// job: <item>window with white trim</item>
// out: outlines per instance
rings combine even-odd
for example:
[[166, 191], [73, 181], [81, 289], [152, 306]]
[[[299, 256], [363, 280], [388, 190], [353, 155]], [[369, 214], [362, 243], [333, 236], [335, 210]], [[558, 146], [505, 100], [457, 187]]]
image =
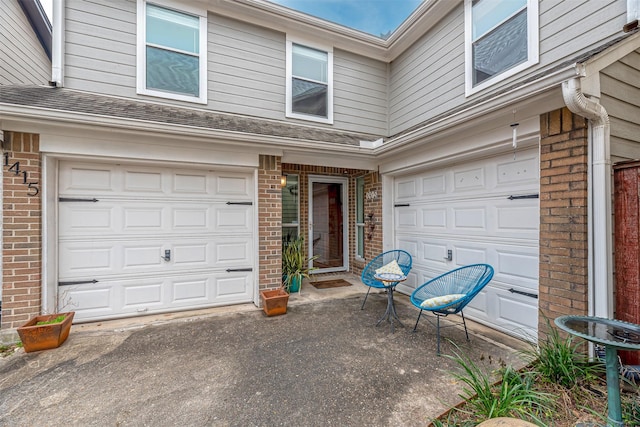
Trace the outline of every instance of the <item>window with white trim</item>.
[[538, 0], [465, 0], [466, 78], [466, 92], [467, 96], [517, 73], [538, 62], [538, 32]]
[[179, 6], [173, 7], [173, 3], [160, 0], [160, 4], [143, 0], [138, 0], [137, 90], [139, 94], [149, 95], [191, 102], [206, 103], [206, 68], [207, 26], [206, 11], [178, 9]]
[[333, 123], [333, 54], [330, 50], [323, 50], [292, 42], [287, 40], [286, 101], [286, 116], [288, 117], [327, 123]]

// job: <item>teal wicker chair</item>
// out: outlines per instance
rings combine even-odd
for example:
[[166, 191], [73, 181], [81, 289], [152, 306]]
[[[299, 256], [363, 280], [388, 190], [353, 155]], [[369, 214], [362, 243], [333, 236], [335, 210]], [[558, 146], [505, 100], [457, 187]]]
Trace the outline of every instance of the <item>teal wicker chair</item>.
[[[384, 289], [385, 287], [383, 283], [375, 279], [376, 270], [395, 260], [406, 277], [411, 269], [412, 265], [412, 258], [410, 254], [403, 250], [392, 250], [383, 253], [377, 256], [366, 265], [361, 274], [361, 279], [364, 284], [369, 287], [365, 296], [361, 309], [363, 309], [370, 291], [373, 288]], [[392, 286], [397, 285], [396, 281]]]
[[474, 264], [458, 268], [443, 274], [428, 281], [413, 291], [409, 301], [420, 310], [414, 329], [414, 333], [417, 329], [418, 323], [423, 311], [428, 311], [434, 314], [437, 320], [437, 354], [440, 355], [440, 317], [445, 317], [451, 314], [461, 314], [467, 341], [470, 341], [463, 312], [463, 308], [489, 283], [494, 274], [493, 268], [486, 264]]

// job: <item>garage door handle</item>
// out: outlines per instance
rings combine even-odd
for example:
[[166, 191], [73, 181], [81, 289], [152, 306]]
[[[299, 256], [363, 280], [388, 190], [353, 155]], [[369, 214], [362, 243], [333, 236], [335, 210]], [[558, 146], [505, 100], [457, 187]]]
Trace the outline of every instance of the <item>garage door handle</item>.
[[58, 282], [59, 287], [60, 286], [71, 285], [90, 284], [93, 284], [98, 283], [98, 280], [92, 279], [94, 280], [74, 281], [62, 281]]
[[236, 268], [234, 269], [230, 268], [225, 270], [227, 271], [225, 272], [247, 272], [252, 271], [252, 268]]
[[539, 198], [539, 194], [530, 194], [528, 195], [519, 195], [513, 196], [515, 195], [511, 195], [507, 198], [510, 200], [527, 199], [535, 199]]
[[510, 291], [508, 292], [518, 294], [533, 298], [538, 299], [538, 295], [536, 294], [520, 291], [519, 291], [512, 288], [508, 290]]
[[98, 202], [99, 200], [95, 198], [90, 199], [72, 198], [61, 197], [57, 200], [59, 200], [59, 202]]

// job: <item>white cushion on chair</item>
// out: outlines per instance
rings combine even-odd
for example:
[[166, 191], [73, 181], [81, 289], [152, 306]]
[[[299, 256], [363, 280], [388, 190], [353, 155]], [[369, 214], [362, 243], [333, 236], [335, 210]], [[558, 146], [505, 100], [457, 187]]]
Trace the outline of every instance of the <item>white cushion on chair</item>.
[[419, 306], [423, 308], [432, 307], [436, 307], [444, 305], [466, 297], [466, 294], [448, 294], [450, 295], [445, 295], [431, 298], [423, 301]]
[[391, 273], [398, 274], [404, 276], [404, 272], [403, 272], [395, 259], [393, 260], [387, 264], [375, 270], [377, 274], [384, 273]]

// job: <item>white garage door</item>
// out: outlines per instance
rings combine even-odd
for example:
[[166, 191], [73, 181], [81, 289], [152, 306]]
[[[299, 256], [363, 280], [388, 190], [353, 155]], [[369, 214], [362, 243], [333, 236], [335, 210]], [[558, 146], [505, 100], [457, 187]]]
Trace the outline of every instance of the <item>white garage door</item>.
[[402, 292], [410, 293], [415, 287], [440, 274], [460, 266], [476, 263], [487, 263], [495, 268], [494, 278], [481, 294], [476, 297], [464, 311], [465, 316], [508, 333], [533, 339], [537, 336], [538, 285], [539, 175], [538, 150], [518, 152], [515, 161], [513, 154], [471, 162], [395, 179], [395, 192], [394, 213], [396, 247], [406, 250], [414, 256], [412, 273], [405, 285], [397, 288]]
[[182, 170], [160, 167], [61, 162], [59, 172], [59, 228], [58, 232], [59, 262], [58, 300], [60, 309], [75, 310], [77, 320], [95, 320], [253, 301], [254, 226], [253, 194], [254, 194], [253, 174], [199, 170]]

